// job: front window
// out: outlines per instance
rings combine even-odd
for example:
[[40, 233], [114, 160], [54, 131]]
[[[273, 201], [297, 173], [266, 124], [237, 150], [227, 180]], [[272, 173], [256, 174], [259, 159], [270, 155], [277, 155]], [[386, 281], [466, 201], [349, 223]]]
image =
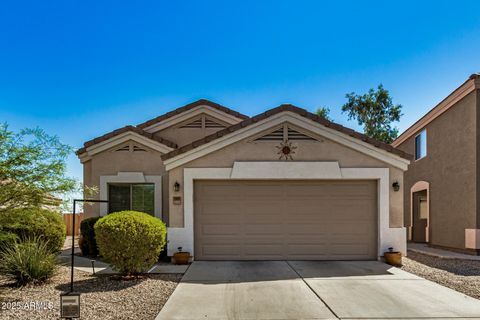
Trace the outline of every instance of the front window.
[[426, 130], [422, 130], [415, 138], [415, 160], [418, 160], [426, 156], [427, 152], [427, 135]]
[[154, 215], [154, 184], [109, 184], [109, 213], [114, 212], [127, 210], [131, 210], [143, 212]]

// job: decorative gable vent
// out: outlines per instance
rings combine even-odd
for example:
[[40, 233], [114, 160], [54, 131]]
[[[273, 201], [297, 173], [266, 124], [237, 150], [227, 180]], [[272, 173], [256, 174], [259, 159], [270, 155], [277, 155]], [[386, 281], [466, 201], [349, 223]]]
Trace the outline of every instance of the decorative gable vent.
[[128, 145], [126, 145], [114, 151], [119, 152], [123, 152], [128, 151], [126, 152], [130, 151], [130, 146]]
[[284, 131], [283, 126], [275, 131], [256, 139], [255, 141], [283, 141], [284, 139]]
[[132, 145], [129, 144], [124, 146], [123, 146], [120, 148], [115, 150], [115, 152], [146, 152], [148, 151], [144, 148], [137, 145], [130, 146]]
[[298, 141], [305, 140], [317, 140], [305, 134], [299, 132], [285, 125], [284, 126], [266, 135], [260, 137], [255, 140], [256, 141], [287, 141], [294, 140]]
[[205, 128], [225, 128], [225, 126], [210, 119], [206, 118], [205, 119]]
[[146, 152], [147, 150], [138, 146], [134, 145], [133, 148], [133, 152]]
[[226, 127], [222, 124], [214, 120], [208, 118], [202, 115], [201, 117], [180, 127], [181, 128], [217, 128], [221, 129]]
[[287, 135], [287, 140], [317, 140], [313, 138], [297, 131], [292, 129], [289, 127], [288, 126]]
[[195, 120], [192, 122], [186, 124], [180, 127], [181, 128], [202, 128], [202, 120], [200, 117], [199, 119]]

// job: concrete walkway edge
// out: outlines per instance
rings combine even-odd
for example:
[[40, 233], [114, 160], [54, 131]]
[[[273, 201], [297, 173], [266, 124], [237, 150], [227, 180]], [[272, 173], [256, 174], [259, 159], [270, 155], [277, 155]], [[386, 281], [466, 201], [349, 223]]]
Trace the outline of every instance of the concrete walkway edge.
[[460, 253], [432, 247], [428, 246], [428, 244], [420, 243], [408, 243], [407, 246], [408, 251], [410, 251], [423, 254], [440, 258], [445, 259], [458, 259], [463, 260], [480, 261], [480, 256], [471, 255]]

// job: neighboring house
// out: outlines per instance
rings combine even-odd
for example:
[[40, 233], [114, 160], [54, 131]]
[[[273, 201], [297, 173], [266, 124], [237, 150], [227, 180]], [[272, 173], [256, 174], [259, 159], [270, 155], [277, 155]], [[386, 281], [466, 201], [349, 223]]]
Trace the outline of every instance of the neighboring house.
[[415, 156], [404, 176], [404, 194], [405, 224], [408, 228], [408, 240], [428, 243], [433, 246], [448, 248], [464, 252], [480, 254], [480, 181], [477, 177], [480, 167], [480, 75], [474, 74], [465, 82], [396, 139], [391, 145]]
[[[21, 192], [17, 193], [17, 189], [25, 189], [25, 185], [19, 182], [12, 179], [5, 179], [0, 181], [0, 187], [6, 190], [8, 194], [16, 194], [12, 197], [7, 199], [7, 198], [2, 199], [2, 205], [0, 205], [0, 211], [7, 210], [20, 207], [25, 207], [32, 206], [32, 203], [36, 203], [38, 194], [28, 194], [29, 196], [26, 200], [25, 192]], [[37, 205], [41, 208], [55, 211], [59, 211], [63, 200], [50, 194], [45, 194]], [[23, 203], [19, 203], [20, 199], [24, 201]], [[7, 197], [7, 194], [4, 195]]]
[[110, 200], [109, 204], [84, 208], [86, 216], [101, 215], [120, 210], [131, 209], [150, 213], [166, 221], [168, 229], [168, 255], [172, 255], [180, 246], [198, 260], [276, 260], [280, 259], [329, 260], [377, 260], [389, 246], [406, 253], [406, 231], [403, 225], [403, 176], [412, 156], [404, 152], [291, 105], [283, 105], [251, 118], [207, 100], [200, 100], [137, 126], [128, 126], [88, 142], [77, 153], [84, 166], [84, 182], [88, 185], [99, 185], [99, 198]]
[[54, 196], [49, 195], [45, 197], [45, 198], [41, 205], [42, 208], [53, 210], [59, 210], [62, 203], [62, 199], [58, 198]]

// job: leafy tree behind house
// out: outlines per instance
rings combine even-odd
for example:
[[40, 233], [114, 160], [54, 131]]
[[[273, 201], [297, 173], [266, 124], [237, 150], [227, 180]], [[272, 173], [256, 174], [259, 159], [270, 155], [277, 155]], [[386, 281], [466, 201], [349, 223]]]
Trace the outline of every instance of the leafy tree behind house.
[[71, 147], [61, 143], [56, 136], [50, 136], [40, 129], [24, 129], [17, 133], [10, 131], [7, 124], [0, 124], [0, 212], [21, 207], [36, 207], [40, 206], [53, 195], [63, 194], [74, 191], [77, 184], [75, 180], [66, 176], [66, 160], [69, 154], [73, 151]]
[[392, 99], [388, 91], [380, 84], [376, 90], [370, 89], [365, 95], [357, 95], [353, 92], [346, 95], [347, 101], [342, 107], [342, 112], [347, 112], [349, 120], [356, 119], [359, 125], [363, 126], [365, 134], [371, 137], [384, 142], [389, 143], [393, 142], [398, 135], [398, 128], [392, 126], [392, 123], [400, 120], [402, 106], [398, 104], [393, 104]]
[[316, 111], [315, 113], [319, 116], [327, 120], [332, 121], [332, 120], [329, 115], [330, 113], [330, 109], [327, 107], [319, 107]]
[[[348, 113], [348, 120], [356, 119], [359, 125], [363, 125], [363, 130], [366, 135], [389, 144], [394, 141], [398, 135], [398, 128], [392, 126], [392, 123], [400, 120], [402, 106], [398, 104], [394, 105], [388, 91], [380, 84], [376, 90], [370, 89], [367, 94], [361, 95], [357, 95], [353, 92], [346, 95], [347, 101], [342, 107], [342, 113]], [[331, 121], [333, 121], [329, 115], [331, 110], [327, 107], [319, 107], [315, 113], [319, 116]]]

